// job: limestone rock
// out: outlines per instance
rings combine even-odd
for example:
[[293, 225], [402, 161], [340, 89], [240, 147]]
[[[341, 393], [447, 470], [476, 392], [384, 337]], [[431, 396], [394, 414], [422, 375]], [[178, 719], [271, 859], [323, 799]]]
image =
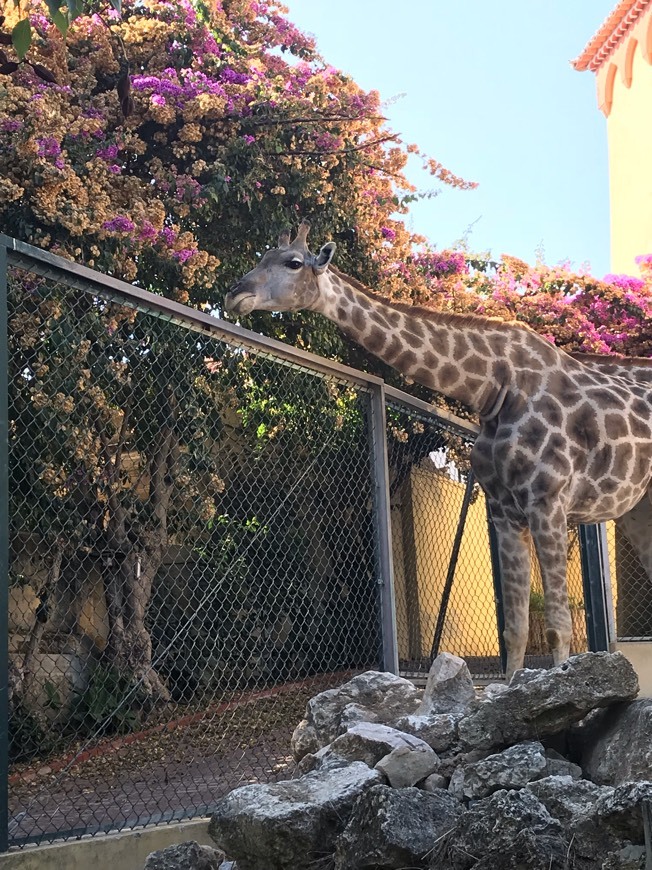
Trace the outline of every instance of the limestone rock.
[[401, 717], [393, 723], [397, 729], [412, 734], [426, 742], [432, 749], [439, 753], [449, 751], [457, 739], [457, 723], [462, 717], [462, 713], [437, 713], [424, 715], [416, 714]]
[[418, 738], [385, 725], [373, 723], [361, 723], [352, 727], [345, 733], [336, 738], [329, 746], [331, 751], [350, 761], [363, 761], [372, 767], [385, 756], [394, 750], [403, 747], [434, 754], [426, 742]]
[[569, 775], [562, 776], [552, 775], [529, 783], [526, 787], [529, 792], [533, 793], [553, 817], [559, 820], [566, 829], [573, 819], [591, 810], [599, 799], [612, 793], [613, 789], [597, 785], [587, 780], [581, 779], [574, 779]]
[[433, 793], [443, 789], [448, 789], [448, 779], [444, 776], [438, 773], [433, 773], [427, 777], [419, 784], [422, 789], [428, 792]]
[[542, 744], [533, 740], [513, 746], [501, 752], [489, 756], [484, 759], [457, 769], [454, 773], [449, 786], [449, 791], [459, 799], [477, 799], [485, 797], [501, 789], [520, 789], [528, 783], [545, 775], [547, 771], [547, 760]]
[[295, 774], [293, 778], [300, 778], [306, 774], [317, 770], [322, 771], [330, 770], [347, 766], [351, 762], [343, 758], [332, 751], [329, 745], [314, 753], [309, 753], [305, 755], [297, 765]]
[[652, 802], [652, 781], [642, 781], [623, 784], [603, 796], [597, 801], [594, 811], [601, 824], [607, 828], [617, 837], [631, 841], [635, 844], [642, 845], [644, 841], [643, 824], [641, 805], [643, 801]]
[[386, 755], [376, 764], [375, 769], [383, 774], [392, 787], [399, 789], [414, 785], [436, 771], [439, 766], [439, 756], [429, 747], [420, 741], [421, 745], [415, 746], [404, 745], [396, 748]]
[[355, 725], [364, 722], [376, 723], [380, 721], [378, 714], [371, 709], [355, 703], [351, 703], [346, 705], [343, 709], [340, 718], [340, 727], [342, 731], [346, 731]]
[[[581, 763], [586, 775], [597, 783], [615, 785], [638, 779], [652, 780], [652, 699], [637, 699], [629, 704], [618, 705], [607, 711], [598, 719], [590, 730], [584, 728]], [[623, 746], [627, 746], [627, 752], [623, 751]]]
[[567, 849], [565, 841], [559, 835], [551, 834], [533, 834], [529, 829], [516, 834], [507, 851], [488, 855], [472, 865], [474, 870], [569, 870]]
[[222, 866], [225, 859], [224, 853], [211, 847], [199, 844], [195, 841], [189, 841], [148, 854], [143, 870], [216, 870]]
[[453, 827], [462, 810], [458, 802], [444, 791], [432, 795], [416, 788], [394, 789], [379, 784], [365, 792], [357, 801], [348, 824], [338, 841], [335, 860], [335, 870], [364, 870], [368, 868], [413, 868], [425, 866], [424, 860], [439, 838]]
[[[535, 870], [546, 870], [550, 867], [562, 869], [564, 863], [559, 863], [566, 853], [566, 847], [560, 823], [550, 815], [543, 804], [527, 790], [515, 791], [502, 790], [475, 803], [460, 816], [456, 825], [449, 835], [437, 845], [432, 854], [430, 867], [451, 870], [468, 870], [472, 867], [493, 868], [531, 868]], [[518, 863], [515, 859], [519, 853], [524, 856], [523, 863]]]
[[562, 664], [549, 670], [521, 671], [517, 672], [506, 690], [474, 703], [469, 712], [458, 724], [458, 734], [463, 747], [490, 748], [509, 745], [525, 740], [559, 732], [582, 718], [591, 710], [633, 698], [638, 693], [638, 680], [630, 662], [620, 653], [601, 653], [585, 653], [572, 657]]
[[320, 749], [322, 745], [317, 735], [315, 728], [309, 724], [307, 720], [304, 719], [299, 722], [294, 731], [291, 738], [291, 748], [294, 758], [298, 761], [302, 759], [305, 755], [315, 753]]
[[641, 846], [628, 845], [617, 851], [609, 853], [602, 865], [601, 870], [645, 870], [646, 862], [645, 848]]
[[545, 752], [547, 761], [546, 776], [560, 776], [558, 777], [570, 776], [574, 779], [579, 779], [582, 775], [582, 770], [580, 766], [569, 761], [553, 749], [547, 748]]
[[449, 713], [464, 712], [475, 698], [475, 691], [469, 670], [464, 660], [454, 655], [447, 653], [441, 653], [436, 657], [431, 666], [420, 706], [417, 712], [420, 715], [438, 713]]
[[429, 745], [418, 738], [382, 724], [362, 722], [350, 728], [346, 733], [336, 738], [332, 743], [313, 754], [306, 755], [298, 764], [299, 771], [304, 773], [310, 770], [338, 767], [353, 761], [361, 761], [372, 767], [394, 749], [402, 747], [431, 752]]
[[292, 739], [292, 751], [297, 762], [308, 752], [315, 752], [320, 748], [329, 744], [338, 736], [345, 731], [350, 723], [352, 712], [350, 704], [356, 706], [355, 716], [360, 717], [362, 708], [368, 710], [372, 717], [383, 723], [414, 712], [419, 704], [420, 692], [410, 681], [389, 673], [366, 671], [336, 689], [329, 689], [313, 697], [307, 704], [305, 722], [300, 725]]
[[209, 833], [218, 846], [235, 859], [239, 870], [314, 870], [315, 862], [333, 853], [336, 839], [345, 826], [356, 798], [367, 789], [381, 781], [381, 775], [360, 761], [345, 767], [309, 773], [299, 779], [269, 784], [244, 786], [233, 791], [219, 801], [209, 823]]

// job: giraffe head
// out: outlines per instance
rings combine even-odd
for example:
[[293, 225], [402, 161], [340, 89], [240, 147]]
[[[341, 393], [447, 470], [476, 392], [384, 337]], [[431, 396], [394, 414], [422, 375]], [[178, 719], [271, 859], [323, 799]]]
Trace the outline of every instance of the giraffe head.
[[310, 225], [303, 221], [294, 240], [290, 242], [290, 231], [286, 230], [279, 236], [278, 248], [267, 250], [258, 265], [244, 276], [226, 295], [224, 309], [243, 316], [255, 310], [276, 311], [292, 311], [311, 308], [319, 294], [318, 277], [327, 270], [336, 248], [333, 242], [327, 242], [315, 256], [305, 244]]

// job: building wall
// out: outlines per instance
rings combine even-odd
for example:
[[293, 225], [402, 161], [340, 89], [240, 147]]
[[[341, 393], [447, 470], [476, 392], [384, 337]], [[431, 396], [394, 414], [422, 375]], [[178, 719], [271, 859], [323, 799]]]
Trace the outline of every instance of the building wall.
[[[627, 76], [623, 67], [625, 56], [611, 74], [613, 78], [610, 111], [607, 119], [611, 216], [611, 258], [612, 272], [636, 274], [638, 270], [634, 259], [638, 255], [652, 253], [652, 163], [651, 154], [652, 132], [652, 66], [644, 59], [641, 44], [637, 42], [629, 59], [631, 67]], [[631, 83], [628, 88], [625, 83], [631, 74]], [[608, 69], [603, 75], [609, 75]]]

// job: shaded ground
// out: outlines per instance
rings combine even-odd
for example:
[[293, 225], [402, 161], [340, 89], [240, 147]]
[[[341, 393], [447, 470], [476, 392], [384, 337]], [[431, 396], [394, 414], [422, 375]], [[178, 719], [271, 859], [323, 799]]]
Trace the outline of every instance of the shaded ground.
[[97, 741], [90, 748], [95, 754], [56, 770], [62, 759], [50, 759], [39, 764], [15, 765], [11, 771], [14, 780], [10, 785], [10, 840], [12, 844], [56, 839], [204, 815], [218, 799], [233, 788], [246, 783], [270, 781], [291, 776], [293, 764], [289, 748], [292, 731], [302, 717], [307, 700], [319, 691], [343, 682], [342, 675], [334, 675], [294, 687], [285, 687], [272, 697], [244, 699], [237, 706], [185, 725], [143, 735], [136, 741], [118, 747], [110, 741]]

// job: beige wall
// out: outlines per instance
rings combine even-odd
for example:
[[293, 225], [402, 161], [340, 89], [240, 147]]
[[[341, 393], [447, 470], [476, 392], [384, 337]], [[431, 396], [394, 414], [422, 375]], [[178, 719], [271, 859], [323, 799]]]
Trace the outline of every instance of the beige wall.
[[652, 253], [652, 66], [643, 58], [640, 44], [636, 44], [631, 60], [631, 84], [627, 88], [623, 75], [615, 74], [611, 110], [607, 121], [609, 156], [609, 173], [611, 208], [611, 271], [637, 274], [636, 255]]
[[[400, 522], [396, 515], [393, 520], [399, 658], [404, 659], [427, 657], [430, 652], [465, 486], [452, 480], [446, 474], [433, 468], [429, 462], [422, 467], [413, 469], [402, 500], [402, 534], [398, 534]], [[469, 510], [440, 649], [462, 656], [495, 656], [499, 653], [495, 619], [495, 607], [484, 495], [480, 494]]]

